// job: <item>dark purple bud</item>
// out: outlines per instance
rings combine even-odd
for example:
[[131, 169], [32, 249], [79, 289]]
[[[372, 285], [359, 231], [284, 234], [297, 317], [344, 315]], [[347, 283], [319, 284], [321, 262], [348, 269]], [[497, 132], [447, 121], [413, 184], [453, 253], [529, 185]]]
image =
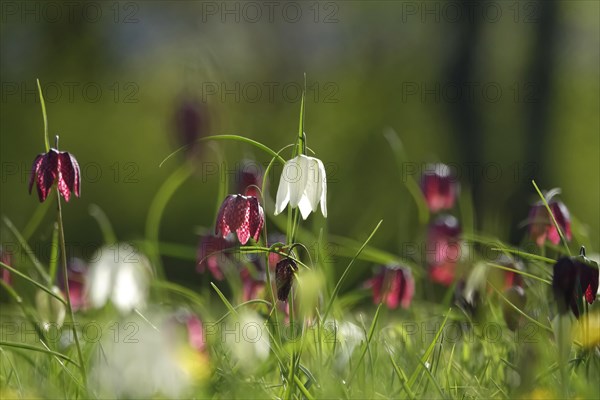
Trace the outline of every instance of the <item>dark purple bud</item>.
[[553, 274], [552, 285], [554, 296], [558, 306], [559, 313], [566, 313], [569, 308], [578, 319], [583, 308], [583, 298], [587, 303], [592, 304], [595, 300], [599, 284], [599, 272], [597, 263], [585, 257], [585, 251], [583, 247], [580, 256], [560, 258], [553, 267]]
[[422, 175], [421, 180], [421, 188], [429, 208], [432, 213], [453, 208], [460, 189], [460, 185], [452, 174], [450, 169], [446, 164], [436, 164], [428, 165]]
[[297, 265], [293, 260], [289, 258], [285, 258], [279, 262], [276, 266], [276, 272], [275, 270], [276, 278], [277, 296], [279, 301], [287, 301], [293, 282], [294, 275], [297, 271]]
[[196, 148], [197, 140], [208, 135], [210, 128], [210, 114], [207, 105], [195, 99], [183, 98], [176, 107], [174, 118], [174, 122], [177, 141], [180, 145], [190, 145], [189, 150]]

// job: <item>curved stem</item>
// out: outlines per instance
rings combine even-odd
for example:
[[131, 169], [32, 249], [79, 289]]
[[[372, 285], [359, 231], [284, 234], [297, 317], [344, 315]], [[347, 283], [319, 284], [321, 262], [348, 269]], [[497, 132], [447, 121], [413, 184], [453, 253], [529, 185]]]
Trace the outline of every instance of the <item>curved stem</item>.
[[159, 189], [152, 202], [149, 209], [145, 232], [150, 245], [148, 249], [156, 272], [160, 278], [164, 278], [164, 272], [160, 261], [159, 240], [160, 225], [162, 216], [167, 204], [175, 192], [187, 179], [191, 174], [191, 169], [186, 163], [177, 169], [167, 179]]
[[[215, 136], [210, 136], [199, 139], [195, 142], [202, 142], [212, 140], [228, 140], [239, 141], [247, 143], [252, 145], [264, 151], [272, 156], [277, 157], [283, 164], [286, 161], [273, 150], [267, 146], [257, 141], [238, 135], [213, 135]], [[160, 168], [168, 160], [181, 151], [190, 146], [190, 144], [181, 146], [181, 147], [176, 150], [168, 155], [159, 165]]]

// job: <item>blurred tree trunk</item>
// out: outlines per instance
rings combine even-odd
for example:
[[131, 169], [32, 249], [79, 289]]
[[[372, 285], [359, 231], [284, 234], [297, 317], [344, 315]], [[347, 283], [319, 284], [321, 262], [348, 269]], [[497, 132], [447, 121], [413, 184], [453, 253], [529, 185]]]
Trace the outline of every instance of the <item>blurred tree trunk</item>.
[[553, 184], [544, 172], [544, 155], [547, 150], [547, 139], [550, 132], [550, 108], [552, 100], [554, 67], [556, 46], [557, 16], [559, 2], [541, 0], [536, 2], [536, 8], [539, 12], [536, 19], [535, 45], [531, 56], [528, 74], [524, 80], [532, 89], [530, 101], [523, 104], [527, 111], [524, 123], [526, 136], [525, 147], [525, 158], [522, 162], [521, 169], [523, 173], [516, 183], [516, 189], [506, 205], [506, 212], [512, 213], [511, 242], [518, 243], [526, 230], [518, 228], [518, 224], [522, 222], [527, 218], [529, 206], [529, 200], [537, 197], [530, 180], [535, 179], [540, 188], [550, 189]]
[[[535, 8], [538, 12], [534, 21], [536, 28], [534, 49], [529, 60], [528, 74], [524, 79], [531, 89], [531, 95], [523, 105], [526, 111], [524, 122], [524, 159], [520, 164], [521, 175], [515, 183], [515, 188], [507, 203], [495, 205], [505, 208], [504, 212], [510, 213], [511, 229], [511, 242], [519, 242], [524, 231], [518, 228], [518, 224], [526, 218], [530, 200], [534, 192], [531, 183], [531, 178], [546, 188], [552, 183], [546, 182], [542, 166], [549, 126], [549, 106], [551, 101], [553, 68], [556, 38], [557, 13], [558, 1], [535, 1]], [[477, 104], [467, 96], [460, 96], [459, 100], [449, 104], [455, 136], [460, 142], [460, 164], [465, 167], [472, 163], [481, 167], [487, 161], [483, 159], [486, 132], [484, 132]], [[460, 87], [467, 87], [478, 79], [475, 73], [476, 50], [483, 26], [481, 18], [466, 18], [458, 25], [459, 37], [454, 57], [449, 60], [449, 79]], [[472, 191], [476, 216], [481, 215], [482, 207], [491, 207], [485, 200], [498, 198], [492, 194], [482, 193], [481, 176], [474, 175], [474, 180], [470, 182]], [[472, 5], [471, 0], [460, 1], [465, 16]]]

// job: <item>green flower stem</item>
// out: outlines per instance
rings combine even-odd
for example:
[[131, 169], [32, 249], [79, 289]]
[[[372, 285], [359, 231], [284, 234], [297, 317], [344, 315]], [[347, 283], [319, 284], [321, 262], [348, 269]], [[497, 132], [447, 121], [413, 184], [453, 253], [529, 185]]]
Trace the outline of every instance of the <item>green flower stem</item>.
[[59, 238], [61, 254], [61, 258], [63, 273], [65, 291], [66, 303], [68, 312], [71, 322], [73, 335], [77, 351], [81, 374], [84, 387], [87, 388], [87, 374], [77, 331], [75, 324], [75, 320], [70, 297], [67, 263], [67, 258], [62, 212], [62, 208], [59, 190], [56, 190], [57, 200], [58, 217], [57, 217], [59, 229]]

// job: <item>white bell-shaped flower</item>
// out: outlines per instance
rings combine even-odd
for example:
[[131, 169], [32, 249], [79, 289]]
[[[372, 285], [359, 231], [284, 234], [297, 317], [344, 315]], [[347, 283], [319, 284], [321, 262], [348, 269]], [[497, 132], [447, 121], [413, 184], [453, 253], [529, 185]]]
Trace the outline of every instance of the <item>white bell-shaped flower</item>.
[[321, 206], [321, 211], [324, 217], [327, 217], [327, 208], [326, 203], [327, 189], [326, 172], [323, 164], [321, 160], [301, 154], [290, 160], [285, 163], [281, 177], [277, 193], [275, 215], [280, 214], [289, 203], [292, 208], [299, 207], [303, 219], [306, 219], [311, 212], [316, 212], [320, 202]]
[[100, 249], [94, 256], [86, 275], [85, 284], [85, 296], [90, 305], [94, 308], [102, 308], [109, 299], [122, 314], [126, 314], [137, 308], [142, 308], [145, 304], [148, 295], [151, 273], [149, 261], [132, 246], [128, 244], [120, 244], [116, 246], [106, 246]]

